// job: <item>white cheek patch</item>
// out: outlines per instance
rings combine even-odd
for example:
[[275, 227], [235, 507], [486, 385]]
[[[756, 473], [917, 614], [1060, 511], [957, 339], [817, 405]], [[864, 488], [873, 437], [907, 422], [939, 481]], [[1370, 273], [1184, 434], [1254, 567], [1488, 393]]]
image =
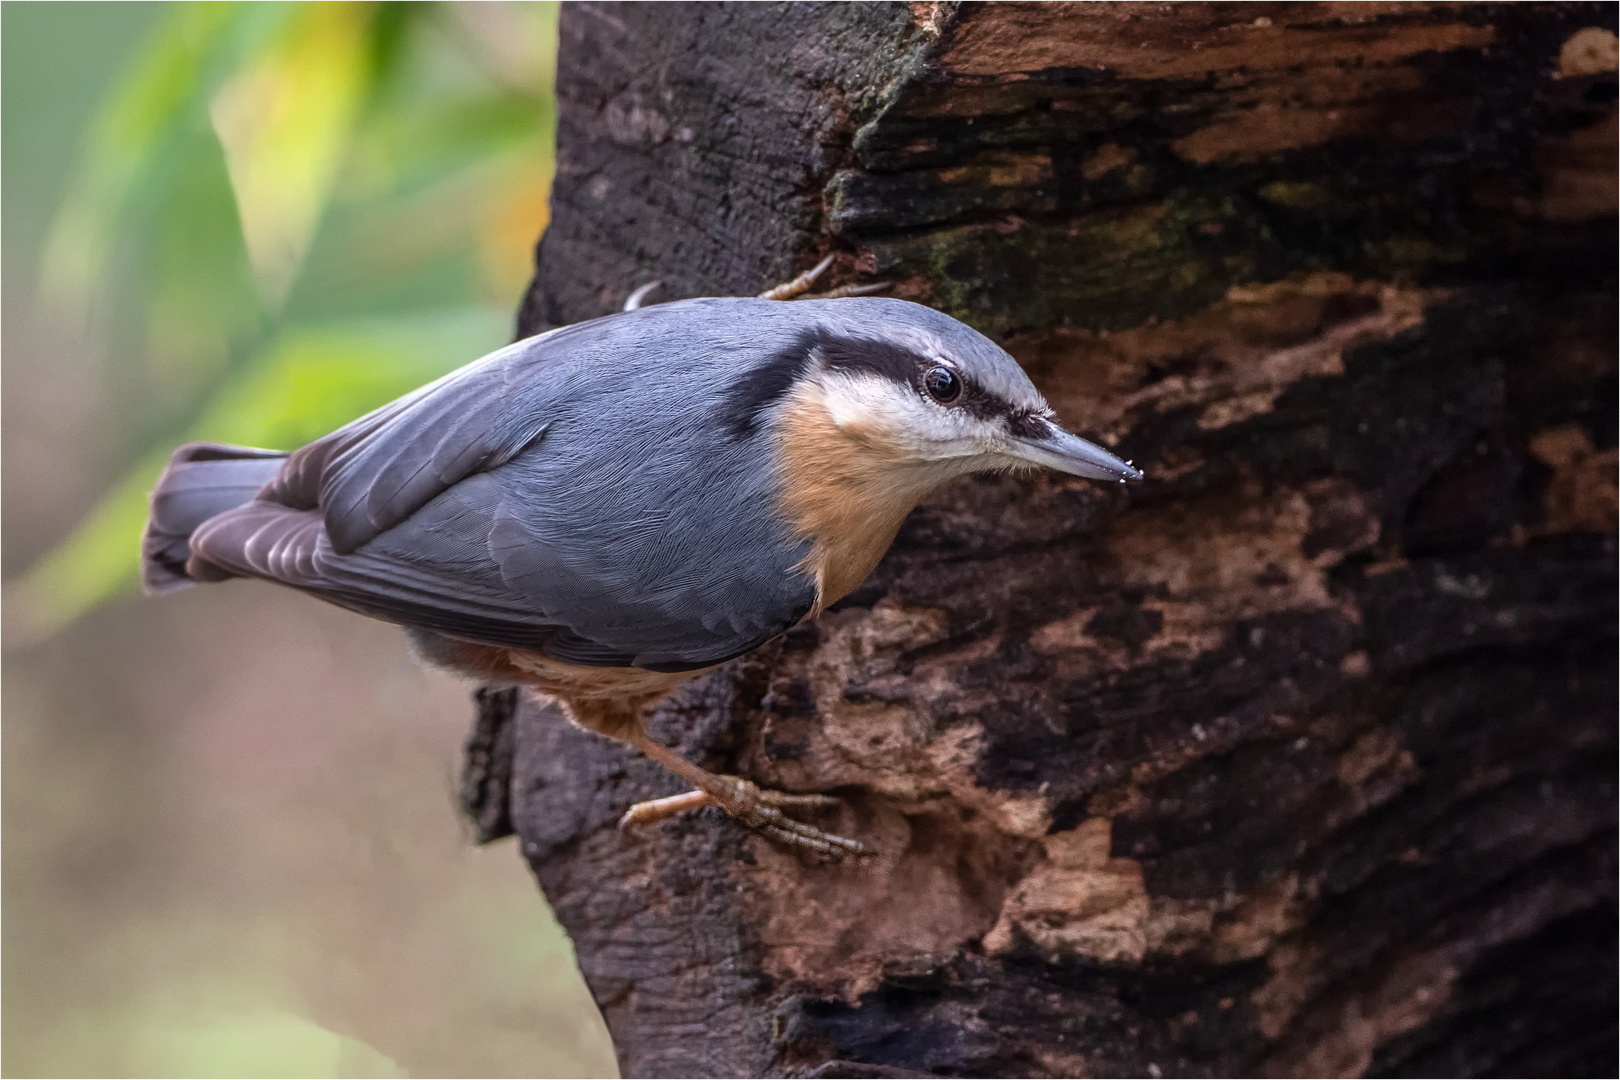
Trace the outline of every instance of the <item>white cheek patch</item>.
[[961, 410], [945, 408], [924, 400], [918, 392], [882, 377], [863, 373], [827, 372], [819, 380], [823, 405], [838, 428], [877, 435], [907, 455], [924, 462], [994, 453], [1006, 444], [999, 424], [975, 418]]
[[820, 380], [824, 402], [829, 414], [840, 428], [858, 428], [887, 432], [913, 426], [922, 421], [921, 413], [923, 404], [913, 392], [886, 379], [870, 374], [840, 373], [825, 373]]

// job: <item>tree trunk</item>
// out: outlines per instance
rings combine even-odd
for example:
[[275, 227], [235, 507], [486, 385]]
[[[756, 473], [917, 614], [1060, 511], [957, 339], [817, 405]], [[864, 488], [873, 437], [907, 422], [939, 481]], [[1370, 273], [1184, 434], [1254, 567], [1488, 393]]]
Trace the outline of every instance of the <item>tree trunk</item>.
[[634, 753], [497, 695], [487, 698], [468, 800], [487, 837], [512, 829], [573, 943], [629, 1076], [1612, 1074], [1616, 1067], [1616, 344], [1615, 9], [1612, 5], [917, 4], [564, 5], [558, 85], [561, 130], [552, 217], [520, 323], [522, 334], [615, 311], [636, 285], [662, 278], [660, 298], [753, 294], [837, 252], [833, 284], [877, 278], [990, 334], [1023, 362], [1066, 424], [1137, 461], [1149, 479], [1127, 490], [1048, 474], [981, 476], [947, 486], [914, 514], [872, 580], [822, 618], [684, 688], [657, 710], [652, 730], [706, 767], [781, 788], [842, 794], [849, 809], [820, 823], [882, 849], [872, 864], [816, 865], [709, 810], [628, 835], [613, 826], [627, 805], [683, 786]]

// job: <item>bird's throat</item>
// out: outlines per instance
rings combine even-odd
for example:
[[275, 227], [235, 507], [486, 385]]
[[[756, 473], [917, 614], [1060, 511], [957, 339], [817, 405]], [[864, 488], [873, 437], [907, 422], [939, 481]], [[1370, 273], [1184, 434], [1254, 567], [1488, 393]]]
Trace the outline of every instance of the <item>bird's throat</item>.
[[904, 518], [933, 487], [956, 473], [947, 462], [919, 462], [875, 425], [835, 422], [813, 385], [798, 388], [778, 412], [775, 427], [781, 512], [797, 534], [812, 544], [802, 568], [817, 580], [817, 612], [851, 592], [870, 574], [891, 544]]

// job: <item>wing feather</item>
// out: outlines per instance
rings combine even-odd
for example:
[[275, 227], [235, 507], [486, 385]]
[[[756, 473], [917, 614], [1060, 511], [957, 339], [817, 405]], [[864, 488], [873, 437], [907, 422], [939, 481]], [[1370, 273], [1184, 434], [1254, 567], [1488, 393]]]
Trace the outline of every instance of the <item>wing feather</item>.
[[442, 492], [474, 473], [498, 468], [542, 437], [548, 422], [544, 412], [544, 381], [526, 377], [545, 359], [544, 335], [512, 345], [379, 409], [296, 452], [262, 497], [299, 510], [319, 508], [334, 550], [350, 554], [381, 533], [400, 524]]
[[712, 415], [744, 365], [771, 346], [723, 336], [741, 320], [693, 318], [693, 307], [728, 301], [693, 301], [685, 316], [672, 304], [568, 327], [510, 346], [374, 412], [295, 453], [255, 500], [205, 521], [189, 541], [199, 575], [258, 577], [286, 584], [361, 613], [471, 641], [537, 651], [569, 663], [679, 671], [707, 667], [746, 652], [797, 623], [812, 607], [815, 583], [797, 569], [806, 552], [769, 513], [762, 443], [712, 438]]

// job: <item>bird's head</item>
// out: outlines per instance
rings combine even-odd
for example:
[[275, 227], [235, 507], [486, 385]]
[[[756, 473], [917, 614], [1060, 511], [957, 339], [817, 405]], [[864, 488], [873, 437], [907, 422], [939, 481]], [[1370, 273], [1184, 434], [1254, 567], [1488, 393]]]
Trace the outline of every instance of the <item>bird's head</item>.
[[932, 309], [893, 299], [847, 299], [786, 304], [798, 329], [791, 342], [731, 387], [722, 416], [737, 438], [764, 435], [776, 448], [778, 496], [784, 516], [812, 548], [804, 568], [815, 576], [821, 607], [847, 594], [875, 567], [906, 515], [934, 486], [955, 476], [983, 470], [1041, 466], [1095, 479], [1121, 482], [1141, 478], [1140, 471], [1108, 451], [1060, 428], [1047, 404], [1014, 359], [978, 332]]
[[972, 471], [1038, 466], [1093, 479], [1121, 482], [1140, 479], [1143, 473], [1112, 453], [1061, 428], [1050, 407], [1015, 360], [986, 337], [954, 319], [919, 305], [888, 299], [829, 301], [815, 331], [807, 334], [798, 346], [804, 357], [784, 402], [783, 421], [828, 427], [883, 468], [909, 472], [930, 483]]

